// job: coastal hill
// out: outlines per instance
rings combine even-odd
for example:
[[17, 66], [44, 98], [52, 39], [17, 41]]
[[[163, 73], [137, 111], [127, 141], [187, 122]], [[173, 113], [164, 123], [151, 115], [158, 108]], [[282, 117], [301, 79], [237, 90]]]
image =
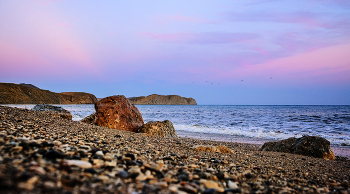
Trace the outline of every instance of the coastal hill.
[[55, 93], [48, 90], [43, 90], [36, 87], [30, 84], [24, 84], [4, 83], [0, 83], [0, 104], [93, 104], [97, 102], [97, 98], [93, 95], [88, 93], [80, 92], [73, 92]]
[[197, 105], [195, 99], [191, 98], [187, 98], [176, 95], [161, 95], [153, 94], [146, 97], [145, 96], [135, 97], [128, 98], [129, 102], [133, 104], [153, 105]]

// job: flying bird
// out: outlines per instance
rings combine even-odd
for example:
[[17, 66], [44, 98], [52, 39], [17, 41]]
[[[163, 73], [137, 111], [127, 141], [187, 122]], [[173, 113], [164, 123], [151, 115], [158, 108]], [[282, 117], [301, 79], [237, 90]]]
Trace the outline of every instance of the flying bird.
[[269, 78], [272, 79], [272, 77]]

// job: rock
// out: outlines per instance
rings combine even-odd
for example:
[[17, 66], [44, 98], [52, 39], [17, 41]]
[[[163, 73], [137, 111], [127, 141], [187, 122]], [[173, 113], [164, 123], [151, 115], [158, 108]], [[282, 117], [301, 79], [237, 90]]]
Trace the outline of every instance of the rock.
[[125, 96], [121, 95], [113, 96], [104, 98], [95, 104], [96, 116], [95, 121], [95, 125], [116, 129], [135, 132], [144, 124], [142, 116], [137, 107], [133, 105], [129, 102]]
[[89, 169], [93, 166], [92, 165], [90, 162], [78, 160], [67, 160], [67, 164], [70, 166], [74, 166], [72, 165], [77, 166], [81, 168], [88, 169]]
[[167, 137], [178, 138], [177, 134], [173, 125], [171, 121], [167, 120], [163, 121], [151, 121], [143, 125], [137, 132], [142, 133], [146, 133], [151, 136]]
[[38, 104], [32, 108], [32, 110], [37, 111], [46, 111], [54, 115], [65, 119], [72, 120], [72, 114], [68, 111], [60, 107], [56, 106], [49, 105], [43, 104]]
[[231, 149], [230, 149], [225, 146], [219, 146], [203, 145], [196, 145], [198, 146], [194, 146], [193, 149], [196, 151], [215, 152], [222, 153], [233, 153]]
[[319, 158], [324, 158], [332, 160], [336, 159], [335, 158], [335, 156], [333, 152], [330, 147], [330, 142], [327, 140], [323, 138], [314, 136], [304, 136], [300, 138], [294, 138], [294, 137], [279, 141], [275, 142], [266, 142], [260, 149], [260, 151], [269, 151], [282, 152], [302, 155], [314, 157]]
[[161, 95], [153, 94], [146, 97], [144, 96], [137, 97], [133, 97], [129, 98], [129, 101], [133, 104], [140, 104], [159, 105], [197, 105], [195, 99], [191, 98], [187, 98], [176, 95]]
[[95, 122], [96, 114], [94, 113], [90, 115], [81, 120], [81, 122], [83, 122], [89, 124], [94, 124]]

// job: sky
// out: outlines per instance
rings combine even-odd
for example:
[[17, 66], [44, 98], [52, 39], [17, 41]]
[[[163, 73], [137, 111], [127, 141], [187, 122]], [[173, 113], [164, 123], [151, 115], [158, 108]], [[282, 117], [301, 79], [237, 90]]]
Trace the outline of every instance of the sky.
[[115, 95], [125, 95], [126, 97], [145, 96], [153, 94], [170, 95], [177, 95], [194, 98], [200, 105], [350, 105], [350, 0], [309, 0], [305, 1], [285, 0], [193, 0], [189, 1], [169, 0], [165, 1], [107, 0], [102, 1], [86, 0], [0, 0], [0, 82], [15, 83], [28, 83], [53, 92], [89, 92], [100, 98]]

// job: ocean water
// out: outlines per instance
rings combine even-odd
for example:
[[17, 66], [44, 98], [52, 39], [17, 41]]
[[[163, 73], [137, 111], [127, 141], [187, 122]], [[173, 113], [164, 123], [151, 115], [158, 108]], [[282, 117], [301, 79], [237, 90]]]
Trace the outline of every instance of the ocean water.
[[[209, 106], [195, 105], [191, 106], [175, 105], [137, 105], [144, 119], [145, 123], [149, 121], [157, 121], [168, 120], [172, 121], [178, 134], [186, 134], [192, 137], [200, 137], [203, 135], [218, 140], [228, 140], [245, 139], [251, 142], [256, 141], [264, 142], [267, 141], [285, 139], [291, 137], [301, 137], [304, 135], [314, 135], [323, 137], [330, 141], [332, 146], [350, 145], [350, 106]], [[73, 120], [80, 120], [89, 115], [95, 112], [94, 105], [57, 105], [71, 112], [73, 116]], [[35, 105], [8, 105], [12, 106], [31, 109]]]

